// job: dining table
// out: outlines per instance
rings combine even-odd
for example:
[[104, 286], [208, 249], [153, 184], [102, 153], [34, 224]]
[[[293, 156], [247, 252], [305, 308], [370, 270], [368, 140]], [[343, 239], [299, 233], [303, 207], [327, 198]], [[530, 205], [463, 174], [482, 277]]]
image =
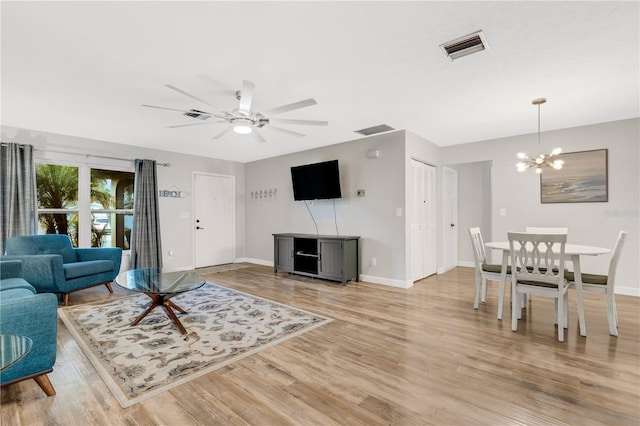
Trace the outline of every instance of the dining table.
[[[576, 290], [576, 296], [578, 308], [579, 326], [581, 336], [586, 336], [586, 325], [584, 315], [584, 305], [582, 281], [580, 260], [581, 256], [596, 256], [610, 253], [611, 250], [607, 248], [566, 243], [565, 246], [565, 259], [572, 262], [575, 282], [574, 283]], [[510, 254], [510, 245], [508, 241], [495, 241], [485, 243], [485, 247], [491, 249], [502, 250], [501, 279], [501, 284], [506, 284], [506, 278], [508, 265]]]

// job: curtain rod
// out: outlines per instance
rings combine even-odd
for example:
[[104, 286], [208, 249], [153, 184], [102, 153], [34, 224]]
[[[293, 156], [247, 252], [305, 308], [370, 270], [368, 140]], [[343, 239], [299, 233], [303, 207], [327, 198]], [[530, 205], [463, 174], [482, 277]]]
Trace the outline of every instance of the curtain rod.
[[[37, 151], [47, 152], [58, 153], [73, 155], [80, 155], [86, 157], [84, 158], [92, 157], [105, 159], [109, 159], [125, 161], [133, 161], [135, 160], [121, 158], [117, 157], [106, 156], [90, 154], [83, 154], [70, 152], [51, 150], [47, 150], [36, 148], [32, 148]], [[170, 163], [166, 163], [157, 162], [156, 164], [160, 166], [169, 167], [172, 165]]]

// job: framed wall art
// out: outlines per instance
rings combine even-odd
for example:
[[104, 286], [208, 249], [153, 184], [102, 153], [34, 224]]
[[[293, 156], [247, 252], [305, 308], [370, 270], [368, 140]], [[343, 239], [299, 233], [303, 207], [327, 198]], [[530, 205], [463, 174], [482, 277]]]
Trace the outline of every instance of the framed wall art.
[[558, 155], [558, 159], [564, 160], [564, 165], [562, 169], [558, 170], [551, 168], [545, 169], [540, 176], [540, 183], [541, 203], [575, 203], [608, 202], [608, 149], [595, 150], [565, 153]]

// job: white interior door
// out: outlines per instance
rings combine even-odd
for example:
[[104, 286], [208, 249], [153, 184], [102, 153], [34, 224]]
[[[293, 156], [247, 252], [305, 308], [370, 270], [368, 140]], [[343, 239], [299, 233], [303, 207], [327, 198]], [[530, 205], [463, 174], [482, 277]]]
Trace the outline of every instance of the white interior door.
[[233, 176], [229, 176], [205, 174], [194, 174], [194, 217], [195, 239], [195, 267], [202, 267], [230, 263], [235, 260], [235, 184]]
[[458, 214], [458, 174], [456, 170], [444, 167], [443, 170], [443, 244], [443, 265], [445, 271], [454, 268], [458, 263], [458, 243], [459, 239]]
[[436, 273], [436, 205], [435, 198], [436, 178], [435, 167], [426, 164], [412, 159], [410, 164], [413, 187], [413, 201], [411, 222], [412, 254], [412, 274], [415, 281]]

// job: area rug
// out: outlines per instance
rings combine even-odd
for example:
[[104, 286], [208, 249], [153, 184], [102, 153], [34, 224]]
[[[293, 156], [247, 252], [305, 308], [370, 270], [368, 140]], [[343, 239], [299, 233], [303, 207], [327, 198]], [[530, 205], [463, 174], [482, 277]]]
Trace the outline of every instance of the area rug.
[[188, 334], [182, 335], [163, 309], [157, 308], [134, 327], [129, 324], [149, 305], [150, 298], [141, 293], [107, 302], [78, 305], [59, 309], [60, 316], [76, 341], [122, 406], [127, 407], [262, 350], [330, 322], [329, 318], [213, 284], [208, 283], [199, 289], [185, 293], [170, 299], [189, 313], [178, 315]]

